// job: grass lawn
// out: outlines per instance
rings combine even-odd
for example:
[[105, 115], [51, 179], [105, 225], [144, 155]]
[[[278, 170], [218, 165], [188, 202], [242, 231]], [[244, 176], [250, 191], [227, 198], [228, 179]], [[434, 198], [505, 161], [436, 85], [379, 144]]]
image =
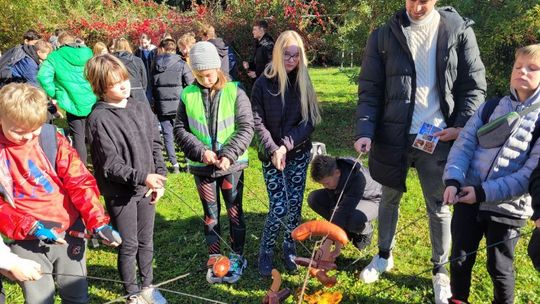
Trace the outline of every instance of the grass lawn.
[[[205, 281], [207, 253], [203, 235], [202, 211], [192, 176], [185, 173], [169, 176], [166, 195], [158, 205], [155, 230], [155, 264], [154, 275], [156, 284], [189, 272], [187, 277], [162, 286], [171, 290], [228, 303], [260, 303], [270, 285], [270, 280], [260, 278], [257, 271], [258, 246], [267, 209], [267, 196], [261, 172], [261, 166], [254, 149], [250, 147], [250, 166], [245, 171], [244, 207], [247, 226], [247, 242], [245, 252], [250, 265], [241, 280], [235, 285], [210, 285]], [[358, 274], [376, 252], [376, 236], [371, 246], [361, 252], [348, 245], [338, 260], [338, 284], [331, 290], [343, 292], [343, 303], [432, 303], [431, 270], [430, 260], [431, 252], [425, 210], [422, 195], [415, 171], [411, 170], [407, 185], [409, 190], [403, 197], [397, 237], [397, 245], [394, 251], [395, 268], [375, 284], [367, 285], [358, 281]], [[313, 140], [326, 143], [328, 153], [338, 156], [355, 155], [352, 149], [357, 86], [349, 82], [347, 75], [336, 68], [310, 70], [323, 110], [323, 123], [316, 129]], [[516, 303], [540, 303], [540, 275], [534, 271], [525, 250], [529, 234], [518, 242], [516, 257], [517, 284], [516, 289]], [[114, 250], [102, 247], [88, 250], [88, 275], [119, 280], [116, 268], [116, 255]], [[480, 251], [475, 268], [470, 299], [472, 303], [489, 303], [492, 297], [492, 285], [485, 268], [485, 251]], [[120, 284], [90, 279], [91, 303], [104, 303], [121, 296], [122, 288]], [[283, 273], [283, 286], [295, 290], [301, 286], [305, 275], [305, 268], [298, 273], [290, 274]], [[163, 292], [170, 303], [211, 303], [213, 302], [170, 293]], [[22, 293], [16, 285], [6, 284], [7, 303], [23, 303]], [[322, 289], [321, 285], [312, 278], [308, 283], [309, 293]], [[303, 219], [309, 220], [317, 217], [305, 204]], [[222, 214], [224, 239], [228, 239], [227, 216]], [[281, 249], [275, 253], [275, 262], [280, 270], [284, 269], [280, 259], [281, 253]], [[306, 194], [319, 187], [309, 179], [306, 189]], [[309, 256], [308, 252], [303, 246], [298, 246], [300, 256]], [[311, 250], [314, 242], [308, 242], [304, 245]], [[523, 230], [528, 233], [532, 226], [528, 226]], [[297, 303], [290, 298], [286, 303]], [[227, 246], [223, 247], [228, 254]]]

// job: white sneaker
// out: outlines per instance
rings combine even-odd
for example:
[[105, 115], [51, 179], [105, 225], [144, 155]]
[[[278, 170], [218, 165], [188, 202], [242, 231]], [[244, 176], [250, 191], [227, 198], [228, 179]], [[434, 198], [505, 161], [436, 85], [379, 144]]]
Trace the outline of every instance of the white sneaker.
[[368, 284], [377, 281], [379, 277], [383, 272], [391, 270], [394, 266], [393, 256], [391, 254], [387, 260], [378, 256], [380, 255], [376, 255], [368, 265], [361, 272], [359, 277], [364, 283]]
[[448, 304], [448, 301], [452, 296], [449, 276], [443, 273], [438, 273], [432, 277], [433, 287], [434, 292], [435, 304]]
[[140, 295], [147, 303], [152, 304], [167, 304], [167, 301], [159, 291], [151, 286], [143, 289]]

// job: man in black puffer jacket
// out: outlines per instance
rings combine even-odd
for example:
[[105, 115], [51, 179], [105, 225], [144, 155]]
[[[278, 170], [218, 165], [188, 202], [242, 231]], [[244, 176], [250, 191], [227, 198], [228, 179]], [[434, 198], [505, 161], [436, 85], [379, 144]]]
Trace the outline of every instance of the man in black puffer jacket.
[[[472, 26], [474, 22], [461, 16], [451, 7], [435, 9], [436, 0], [422, 1], [407, 1], [405, 9], [400, 10], [383, 26], [372, 33], [368, 40], [359, 79], [359, 98], [357, 110], [357, 124], [355, 149], [359, 152], [370, 151], [369, 166], [372, 177], [383, 185], [383, 194], [379, 209], [379, 253], [361, 273], [360, 278], [367, 283], [375, 282], [382, 272], [390, 270], [393, 266], [392, 250], [398, 217], [400, 197], [406, 190], [405, 184], [408, 168], [412, 166], [416, 167], [422, 188], [429, 217], [432, 248], [433, 282], [436, 303], [446, 303], [450, 293], [447, 271], [442, 265], [448, 261], [450, 242], [450, 227], [451, 215], [448, 207], [441, 204], [443, 190], [442, 173], [451, 144], [467, 121], [484, 99], [486, 87], [485, 72]], [[412, 147], [413, 140], [424, 122], [443, 129], [434, 135], [440, 139], [432, 155]]]
[[162, 129], [165, 147], [167, 152], [169, 161], [173, 167], [173, 173], [179, 173], [179, 165], [177, 161], [174, 143], [173, 132], [174, 121], [182, 92], [183, 88], [193, 83], [194, 77], [191, 70], [176, 52], [176, 42], [172, 39], [165, 39], [159, 44], [164, 53], [157, 56], [155, 60], [155, 66], [153, 74], [153, 93], [155, 110]]

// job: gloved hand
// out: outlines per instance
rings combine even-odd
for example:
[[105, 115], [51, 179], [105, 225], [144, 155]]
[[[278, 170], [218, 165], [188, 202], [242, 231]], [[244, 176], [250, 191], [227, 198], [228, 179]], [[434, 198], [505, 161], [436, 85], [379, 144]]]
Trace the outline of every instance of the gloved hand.
[[63, 239], [58, 237], [56, 233], [53, 229], [49, 229], [44, 226], [41, 222], [37, 221], [36, 222], [30, 232], [31, 236], [32, 235], [39, 239], [48, 244], [64, 244], [67, 242]]
[[119, 233], [115, 230], [109, 225], [102, 225], [94, 230], [94, 234], [98, 236], [104, 243], [110, 246], [115, 247], [119, 246], [122, 242], [122, 240]]

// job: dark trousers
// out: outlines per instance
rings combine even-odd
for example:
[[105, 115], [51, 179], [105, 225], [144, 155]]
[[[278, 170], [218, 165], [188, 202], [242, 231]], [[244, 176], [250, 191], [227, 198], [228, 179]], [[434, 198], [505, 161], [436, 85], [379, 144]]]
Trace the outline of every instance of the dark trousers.
[[[55, 291], [57, 287], [62, 304], [80, 304], [89, 302], [86, 262], [86, 240], [73, 237], [66, 233], [59, 234], [68, 243], [65, 245], [46, 244], [38, 240], [27, 240], [15, 241], [11, 246], [12, 252], [22, 258], [33, 260], [41, 265], [41, 269], [44, 274], [40, 280], [34, 281], [27, 281], [18, 283], [22, 289], [26, 303], [51, 304], [55, 302]], [[72, 230], [81, 232], [84, 231], [84, 226], [81, 220], [78, 220], [68, 231]], [[52, 275], [51, 273], [65, 274], [63, 275]]]
[[159, 121], [161, 126], [164, 140], [164, 145], [167, 153], [168, 159], [173, 166], [178, 164], [176, 156], [175, 145], [173, 133], [173, 129], [175, 117], [173, 116], [158, 116]]
[[[336, 212], [333, 220], [341, 226], [347, 233], [358, 234], [367, 234], [372, 233], [373, 229], [372, 225], [368, 224], [373, 220], [376, 219], [378, 214], [378, 205], [377, 203], [365, 200], [361, 200], [351, 212], [347, 212], [347, 214]], [[308, 197], [308, 203], [312, 210], [313, 210], [327, 220], [330, 220], [338, 198], [333, 191], [325, 189], [320, 189], [311, 192]]]
[[[476, 253], [464, 256], [478, 249], [481, 240], [485, 235], [487, 248], [487, 269], [494, 286], [494, 299], [492, 303], [498, 304], [507, 303], [514, 303], [515, 270], [513, 265], [515, 248], [519, 238], [519, 228], [485, 219], [478, 219], [478, 204], [471, 205], [460, 203], [455, 205], [451, 225], [452, 241], [451, 262], [450, 266], [451, 276], [451, 288], [454, 299], [467, 302], [470, 291], [472, 270], [476, 259]], [[497, 243], [498, 245], [490, 246]]]
[[205, 218], [204, 231], [209, 254], [221, 254], [221, 248], [220, 213], [221, 208], [220, 199], [220, 189], [224, 200], [229, 220], [231, 246], [234, 253], [242, 255], [244, 247], [246, 231], [242, 205], [244, 178], [243, 170], [220, 177], [216, 178], [194, 175], [195, 181], [204, 212]]
[[86, 117], [80, 117], [66, 112], [66, 116], [68, 123], [70, 134], [72, 138], [72, 144], [75, 149], [78, 153], [81, 160], [86, 167], [87, 163], [87, 158], [86, 135]]
[[129, 294], [135, 293], [139, 291], [139, 287], [137, 283], [137, 267], [142, 287], [147, 287], [151, 285], [153, 280], [153, 271], [152, 267], [153, 255], [153, 235], [155, 212], [155, 205], [150, 203], [150, 197], [144, 197], [136, 199], [128, 197], [123, 198], [105, 199], [107, 210], [111, 217], [112, 223], [115, 228], [120, 234], [123, 241], [119, 248], [118, 260], [117, 264], [121, 279], [124, 283], [124, 289]]

